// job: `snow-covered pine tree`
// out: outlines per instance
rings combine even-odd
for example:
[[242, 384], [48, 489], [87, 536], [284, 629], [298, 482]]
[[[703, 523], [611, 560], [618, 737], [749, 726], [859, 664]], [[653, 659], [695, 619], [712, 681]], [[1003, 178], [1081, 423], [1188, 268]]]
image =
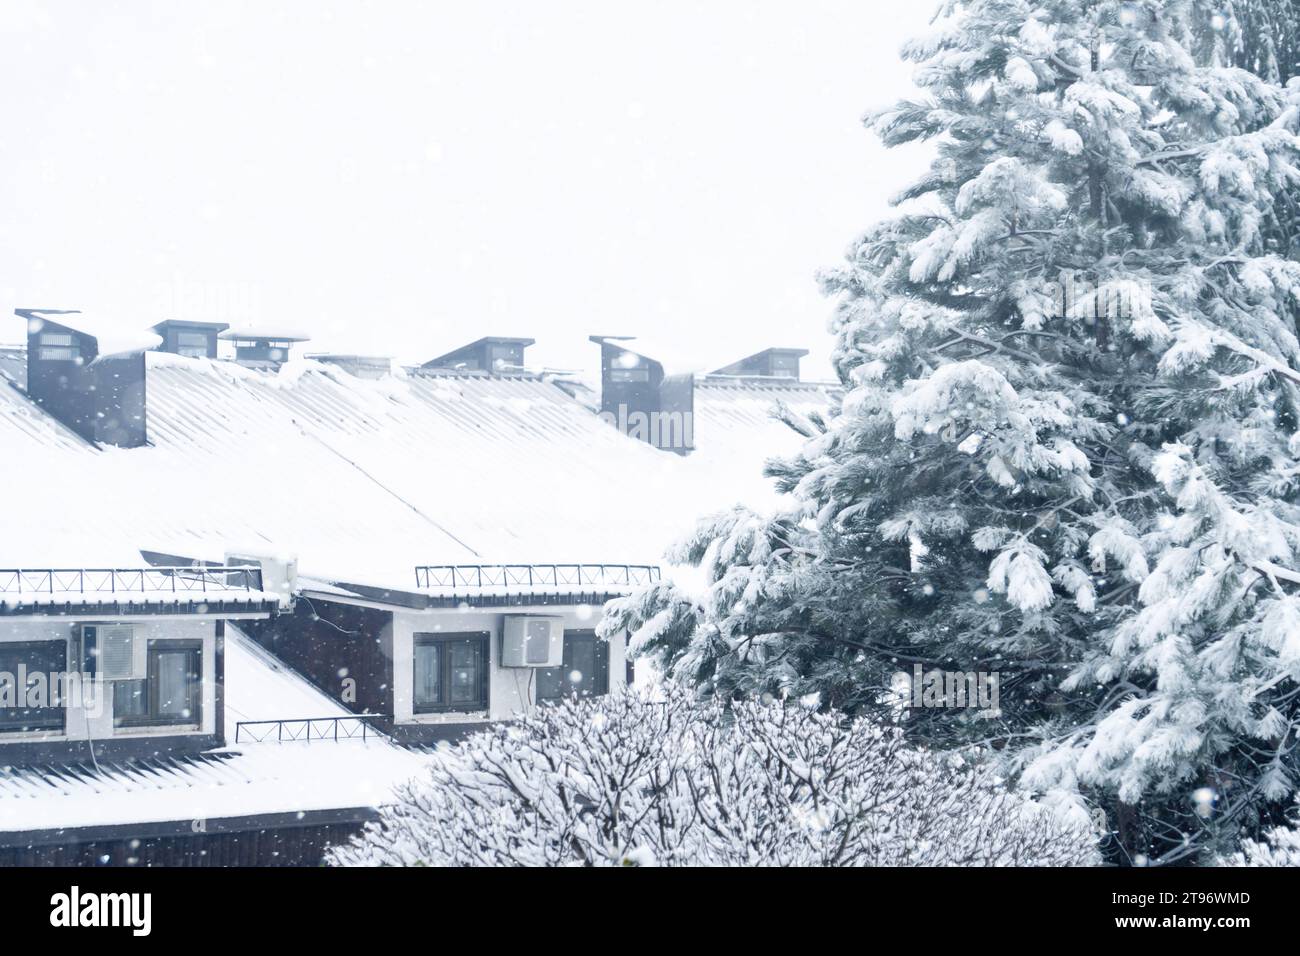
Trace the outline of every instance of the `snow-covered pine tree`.
[[[913, 711], [907, 723], [936, 742], [997, 737], [1009, 761], [1029, 764], [1028, 785], [1106, 804], [1128, 854], [1183, 854], [1216, 837], [1255, 827], [1293, 791], [1299, 666], [1296, 611], [1300, 400], [1300, 345], [1294, 332], [1300, 269], [1285, 257], [1289, 237], [1274, 215], [1274, 196], [1297, 186], [1297, 97], [1204, 51], [1205, 6], [1192, 1], [977, 0], [947, 7], [935, 32], [905, 47], [926, 97], [876, 114], [868, 122], [888, 145], [930, 139], [937, 153], [927, 172], [899, 195], [900, 213], [865, 232], [824, 286], [837, 297], [835, 362], [847, 394], [829, 421], [791, 421], [810, 437], [801, 455], [770, 470], [795, 503], [774, 520], [738, 511], [703, 524], [677, 557], [704, 565], [712, 586], [701, 601], [663, 585], [612, 606], [605, 630], [631, 629], [636, 649], [657, 657], [667, 672], [719, 691], [819, 692], [826, 703], [858, 710], [885, 707], [894, 673], [914, 666], [1001, 673], [1001, 721], [957, 720], [949, 710]], [[1207, 815], [1187, 794], [1208, 788], [1224, 795]]]
[[1295, 0], [1227, 0], [1204, 4], [1205, 10], [1196, 19], [1202, 42], [1213, 48], [1220, 61], [1242, 67], [1269, 81], [1283, 84], [1300, 73], [1300, 3]]
[[[1228, 0], [1224, 3], [1202, 0], [1208, 3], [1207, 10], [1194, 19], [1199, 37], [1198, 54], [1209, 62], [1239, 66], [1271, 82], [1286, 84], [1300, 73], [1300, 0]], [[1279, 239], [1278, 251], [1293, 258], [1300, 256], [1300, 190], [1292, 188], [1275, 193], [1271, 229]]]

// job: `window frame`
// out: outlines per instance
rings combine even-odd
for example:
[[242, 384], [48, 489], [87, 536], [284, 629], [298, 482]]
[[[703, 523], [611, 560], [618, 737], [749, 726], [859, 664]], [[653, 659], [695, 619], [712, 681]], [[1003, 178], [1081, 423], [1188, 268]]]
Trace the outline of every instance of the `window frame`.
[[188, 357], [203, 358], [209, 357], [211, 353], [211, 344], [209, 334], [201, 330], [189, 329], [178, 329], [173, 332], [173, 345], [177, 354]]
[[80, 343], [75, 333], [69, 332], [42, 331], [37, 335], [37, 353], [40, 361], [63, 362], [78, 362], [81, 358]]
[[[8, 708], [0, 709], [0, 737], [12, 734], [57, 732], [61, 734], [66, 733], [67, 723], [67, 710], [62, 700], [58, 700], [53, 706], [40, 709], [46, 711], [54, 711], [57, 715], [57, 724], [53, 716], [46, 717], [44, 723], [20, 723], [3, 715]], [[39, 647], [44, 650], [62, 649], [62, 665], [56, 668], [59, 673], [67, 674], [68, 642], [60, 639], [6, 642], [0, 643], [0, 654], [10, 649], [18, 649]], [[48, 688], [48, 692], [57, 699], [57, 688]]]
[[[577, 629], [564, 631], [564, 651], [561, 665], [557, 668], [538, 668], [535, 699], [537, 703], [562, 701], [569, 698], [574, 692], [569, 689], [568, 675], [573, 669], [570, 653], [570, 647], [578, 642], [594, 642], [594, 657], [596, 670], [593, 690], [585, 695], [579, 692], [579, 699], [585, 699], [606, 696], [610, 691], [610, 651], [609, 642], [598, 637], [594, 629]], [[559, 670], [561, 692], [557, 695], [542, 694], [542, 672]]]
[[[487, 631], [466, 632], [416, 632], [412, 639], [411, 680], [411, 705], [413, 715], [449, 713], [474, 713], [490, 710], [491, 633]], [[474, 644], [479, 663], [478, 696], [474, 702], [451, 702], [452, 670], [450, 663], [450, 646], [461, 643]], [[438, 648], [439, 688], [441, 701], [437, 703], [421, 703], [416, 697], [416, 671], [419, 648], [433, 646]]]
[[[203, 641], [194, 639], [150, 639], [146, 647], [146, 677], [138, 680], [113, 682], [113, 725], [115, 729], [128, 729], [142, 727], [163, 727], [201, 730], [203, 721], [203, 696], [204, 680]], [[194, 654], [197, 679], [191, 690], [193, 703], [191, 719], [179, 720], [172, 715], [159, 715], [159, 699], [158, 660], [161, 653], [182, 651]], [[117, 691], [119, 685], [144, 682], [147, 705], [147, 711], [145, 715], [127, 714], [118, 714]]]
[[487, 351], [488, 368], [494, 371], [504, 366], [516, 367], [522, 364], [522, 360], [519, 348], [509, 345], [490, 345]]

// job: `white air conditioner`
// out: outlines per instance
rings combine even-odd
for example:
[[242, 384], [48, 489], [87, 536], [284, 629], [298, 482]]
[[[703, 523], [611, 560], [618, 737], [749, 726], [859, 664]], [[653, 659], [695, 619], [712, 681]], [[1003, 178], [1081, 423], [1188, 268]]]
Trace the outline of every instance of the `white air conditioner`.
[[505, 617], [502, 638], [501, 667], [527, 667], [534, 668], [560, 666], [563, 660], [563, 619], [559, 617], [510, 615]]
[[88, 625], [83, 627], [82, 640], [86, 667], [99, 679], [110, 681], [144, 679], [147, 675], [146, 649], [147, 639], [142, 635], [137, 635], [133, 627], [124, 625]]
[[261, 568], [261, 582], [262, 590], [277, 597], [281, 608], [291, 608], [296, 598], [297, 586], [297, 556], [274, 556], [251, 553], [226, 553], [224, 563], [228, 566], [255, 566]]

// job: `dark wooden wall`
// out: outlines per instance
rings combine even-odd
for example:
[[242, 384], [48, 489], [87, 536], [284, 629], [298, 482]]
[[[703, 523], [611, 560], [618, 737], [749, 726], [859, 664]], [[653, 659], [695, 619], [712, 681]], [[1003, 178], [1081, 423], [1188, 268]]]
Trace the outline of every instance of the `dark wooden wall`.
[[[365, 712], [391, 715], [393, 711], [392, 654], [392, 612], [299, 597], [291, 614], [282, 614], [269, 620], [240, 622], [240, 627], [262, 646], [295, 669], [330, 697], [354, 712]], [[356, 700], [350, 702], [341, 698], [345, 679], [342, 670], [346, 670], [346, 677], [355, 680]]]
[[[36, 403], [88, 441], [137, 448], [147, 441], [145, 362], [143, 353], [97, 361], [94, 338], [47, 321], [42, 328], [29, 332], [27, 359], [27, 393]], [[41, 331], [70, 332], [79, 343], [82, 362], [41, 360], [39, 339]]]
[[664, 377], [662, 366], [656, 362], [643, 361], [650, 375], [647, 382], [621, 382], [613, 380], [612, 373], [616, 367], [614, 361], [625, 350], [610, 344], [602, 344], [601, 354], [602, 366], [602, 411], [618, 417], [620, 406], [626, 406], [628, 413], [639, 411], [649, 414], [660, 411], [660, 386]]

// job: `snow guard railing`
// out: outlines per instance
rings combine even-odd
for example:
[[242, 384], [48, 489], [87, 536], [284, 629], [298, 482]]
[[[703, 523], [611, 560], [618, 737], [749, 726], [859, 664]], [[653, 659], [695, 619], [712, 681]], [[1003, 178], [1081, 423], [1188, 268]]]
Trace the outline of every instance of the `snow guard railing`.
[[0, 569], [0, 594], [124, 594], [128, 595], [161, 593], [192, 594], [239, 591], [246, 592], [261, 591], [261, 569], [257, 567], [206, 566], [202, 567], [170, 567], [95, 569]]
[[415, 570], [417, 588], [424, 590], [445, 591], [462, 588], [551, 587], [636, 587], [660, 581], [661, 572], [657, 566], [625, 564], [475, 564], [471, 565], [440, 565], [418, 566]]
[[375, 737], [386, 738], [386, 734], [371, 725], [370, 721], [384, 718], [389, 715], [364, 714], [318, 718], [307, 718], [253, 721], [241, 721], [236, 723], [235, 742], [240, 743], [245, 741], [259, 743], [273, 740], [278, 743], [303, 741], [326, 740], [334, 741], [355, 739], [364, 740]]

